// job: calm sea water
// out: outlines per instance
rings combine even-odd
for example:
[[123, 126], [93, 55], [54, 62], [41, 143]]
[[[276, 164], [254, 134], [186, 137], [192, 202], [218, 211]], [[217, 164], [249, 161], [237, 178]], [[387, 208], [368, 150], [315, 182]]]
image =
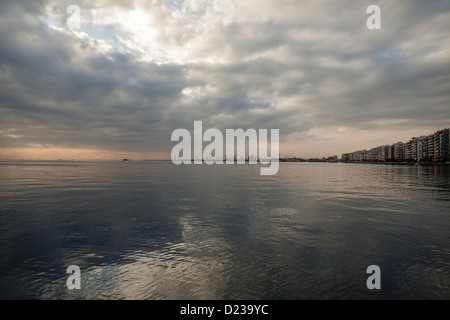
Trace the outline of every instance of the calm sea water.
[[[257, 165], [174, 166], [171, 162], [24, 162], [4, 162], [0, 163], [0, 298], [5, 299], [387, 299], [450, 299], [450, 171], [448, 166], [407, 166], [307, 163], [282, 163], [277, 176], [261, 176]], [[66, 268], [75, 264], [81, 268], [81, 290], [68, 290]], [[366, 269], [371, 265], [378, 265], [381, 270], [381, 290], [368, 290]]]

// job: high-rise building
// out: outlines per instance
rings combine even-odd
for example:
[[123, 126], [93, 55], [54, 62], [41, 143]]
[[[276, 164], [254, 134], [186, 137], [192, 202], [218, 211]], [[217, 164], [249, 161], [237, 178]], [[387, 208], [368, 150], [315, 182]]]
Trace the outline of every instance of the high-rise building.
[[405, 143], [405, 154], [404, 159], [406, 160], [410, 160], [412, 159], [411, 152], [411, 141], [409, 141]]
[[428, 137], [426, 136], [422, 136], [418, 138], [417, 145], [417, 161], [421, 161], [429, 158], [428, 151]]
[[371, 149], [368, 152], [368, 160], [371, 161], [379, 161], [379, 155], [378, 148], [376, 147]]
[[382, 161], [384, 161], [389, 160], [392, 153], [391, 150], [391, 146], [389, 145], [383, 145], [381, 151], [381, 155]]
[[445, 130], [440, 130], [435, 132], [434, 135], [434, 158], [448, 158], [449, 154], [449, 129], [443, 129]]
[[400, 142], [395, 143], [394, 146], [394, 159], [397, 160], [403, 160], [404, 158], [404, 149], [405, 147], [403, 143], [403, 142], [398, 141]]
[[428, 156], [429, 158], [433, 158], [434, 156], [434, 134], [431, 134], [427, 136], [428, 152]]
[[414, 137], [410, 139], [411, 146], [410, 144], [411, 155], [411, 159], [415, 161], [417, 160], [417, 140], [419, 140], [415, 137]]

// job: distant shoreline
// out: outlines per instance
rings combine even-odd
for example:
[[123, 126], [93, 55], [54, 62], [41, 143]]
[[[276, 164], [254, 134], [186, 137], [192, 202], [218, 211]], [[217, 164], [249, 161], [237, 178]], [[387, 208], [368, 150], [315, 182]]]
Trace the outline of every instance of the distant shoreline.
[[369, 162], [365, 161], [363, 162], [341, 162], [339, 163], [348, 164], [371, 164], [390, 165], [412, 165], [410, 166], [419, 165], [424, 165], [428, 166], [437, 165], [450, 165], [450, 163], [442, 162], [426, 162], [422, 163], [412, 162]]
[[[311, 163], [315, 164], [319, 163], [328, 164], [363, 164], [386, 165], [421, 166], [449, 166], [450, 162], [425, 162], [421, 163], [413, 162], [388, 162], [354, 161], [346, 161], [348, 162], [340, 161], [322, 161], [312, 160], [294, 161], [290, 160], [280, 159], [279, 163], [311, 164]], [[60, 163], [64, 162], [68, 163], [70, 162], [74, 163], [79, 162], [172, 162], [172, 160], [158, 159], [138, 159], [134, 160], [128, 159], [126, 161], [122, 160], [112, 159], [99, 159], [71, 160], [59, 159], [53, 160], [45, 159], [0, 159], [0, 162], [60, 162]], [[248, 164], [247, 159], [244, 164]]]

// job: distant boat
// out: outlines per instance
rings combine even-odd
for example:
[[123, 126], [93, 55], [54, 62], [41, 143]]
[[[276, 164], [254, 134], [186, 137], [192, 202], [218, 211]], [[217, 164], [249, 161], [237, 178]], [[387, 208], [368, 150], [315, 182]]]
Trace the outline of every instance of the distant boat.
[[125, 158], [123, 159], [121, 160], [123, 161], [129, 161], [129, 159]]

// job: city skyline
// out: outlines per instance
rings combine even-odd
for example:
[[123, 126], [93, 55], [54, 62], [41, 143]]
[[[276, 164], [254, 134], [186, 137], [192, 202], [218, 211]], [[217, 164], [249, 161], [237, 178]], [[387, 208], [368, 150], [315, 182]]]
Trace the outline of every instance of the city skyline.
[[[214, 0], [168, 1], [99, 1], [94, 4], [85, 0], [74, 2], [44, 0], [25, 2], [7, 0], [0, 3], [0, 71], [0, 159], [70, 160], [109, 159], [169, 159], [173, 144], [170, 140], [171, 133], [178, 128], [192, 129], [193, 121], [203, 121], [207, 127], [220, 129], [280, 129], [280, 156], [319, 158], [369, 146], [377, 146], [444, 128], [450, 123], [450, 37], [446, 26], [450, 16], [450, 5], [447, 1], [394, 3], [384, 0], [355, 3], [351, 1], [221, 1]], [[366, 23], [370, 15], [366, 11], [371, 4], [381, 7], [381, 28], [370, 30]]]
[[448, 160], [450, 157], [450, 129], [447, 128], [435, 131], [431, 134], [411, 137], [407, 142], [399, 141], [394, 143], [381, 145], [368, 149], [364, 149], [347, 153], [343, 153], [341, 158], [343, 162], [354, 161], [408, 161], [427, 162]]

